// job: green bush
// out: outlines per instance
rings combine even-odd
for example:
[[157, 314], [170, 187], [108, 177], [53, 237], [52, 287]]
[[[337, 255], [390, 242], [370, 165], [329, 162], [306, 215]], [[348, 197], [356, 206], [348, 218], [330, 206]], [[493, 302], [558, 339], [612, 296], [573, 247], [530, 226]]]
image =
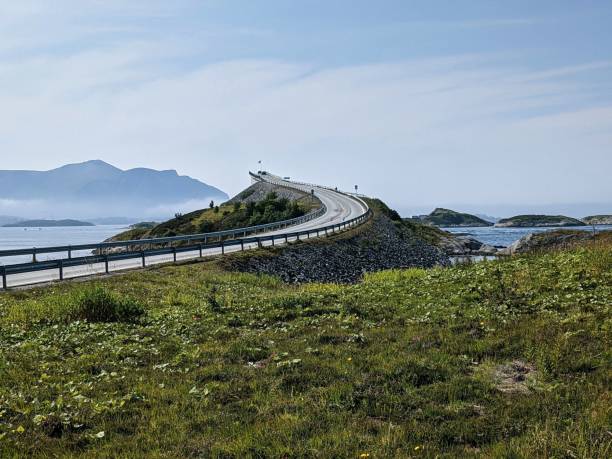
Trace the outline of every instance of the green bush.
[[131, 299], [125, 298], [120, 298], [99, 286], [88, 288], [79, 293], [76, 299], [76, 307], [74, 311], [76, 318], [93, 322], [132, 322], [136, 321], [144, 315], [145, 311], [141, 305]]

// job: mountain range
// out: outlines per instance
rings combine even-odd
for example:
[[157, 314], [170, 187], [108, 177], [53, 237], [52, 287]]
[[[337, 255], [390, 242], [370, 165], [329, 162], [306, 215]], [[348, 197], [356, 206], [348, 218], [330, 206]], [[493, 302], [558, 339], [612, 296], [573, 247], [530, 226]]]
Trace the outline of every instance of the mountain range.
[[80, 163], [67, 165], [48, 171], [14, 170], [0, 170], [0, 213], [25, 217], [47, 218], [52, 217], [103, 217], [111, 215], [131, 216], [166, 215], [200, 208], [206, 206], [210, 200], [228, 200], [227, 194], [217, 188], [187, 176], [181, 176], [174, 170], [165, 170], [161, 171], [144, 168], [122, 170], [101, 160], [93, 160]]

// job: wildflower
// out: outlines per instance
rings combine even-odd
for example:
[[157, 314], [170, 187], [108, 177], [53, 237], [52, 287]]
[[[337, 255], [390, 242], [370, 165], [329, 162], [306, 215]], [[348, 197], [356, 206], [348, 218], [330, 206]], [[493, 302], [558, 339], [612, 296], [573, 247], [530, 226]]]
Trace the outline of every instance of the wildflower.
[[361, 453], [359, 457], [361, 459], [365, 459], [370, 457], [370, 454], [368, 453]]
[[418, 451], [423, 448], [422, 447], [421, 445], [416, 445], [418, 446], [415, 446], [414, 450], [417, 451]]
[[348, 357], [347, 360], [349, 362], [353, 361], [352, 360], [352, 357]]

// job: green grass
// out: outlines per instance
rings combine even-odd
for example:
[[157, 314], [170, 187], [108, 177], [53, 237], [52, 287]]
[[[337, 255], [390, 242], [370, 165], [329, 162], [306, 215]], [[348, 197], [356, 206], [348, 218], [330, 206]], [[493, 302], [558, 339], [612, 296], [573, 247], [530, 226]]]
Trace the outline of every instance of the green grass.
[[[84, 283], [69, 283], [0, 295], [0, 457], [366, 457], [609, 457], [611, 452], [610, 418], [612, 249], [607, 243], [565, 251], [435, 270], [395, 270], [367, 275], [361, 284], [345, 286], [325, 284], [289, 286], [271, 277], [222, 272], [214, 262], [151, 269]], [[524, 376], [504, 373], [519, 361], [531, 370]], [[97, 304], [109, 311], [101, 319], [82, 312]], [[115, 311], [133, 311], [124, 316]]]

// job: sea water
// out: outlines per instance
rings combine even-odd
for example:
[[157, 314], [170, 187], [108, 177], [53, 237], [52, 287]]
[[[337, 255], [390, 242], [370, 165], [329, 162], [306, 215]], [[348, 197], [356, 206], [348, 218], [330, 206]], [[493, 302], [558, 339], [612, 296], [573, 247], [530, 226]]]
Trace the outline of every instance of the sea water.
[[[557, 229], [582, 230], [592, 232], [594, 226], [579, 226], [575, 227], [526, 227], [522, 228], [512, 227], [463, 227], [441, 228], [452, 233], [464, 234], [480, 241], [486, 244], [494, 246], [507, 247], [524, 236], [530, 233], [537, 233]], [[612, 225], [595, 225], [595, 231], [612, 230]]]
[[[11, 227], [0, 227], [0, 250], [47, 247], [99, 243], [110, 237], [128, 229], [127, 225], [100, 225], [96, 226], [70, 227], [53, 227], [33, 228]], [[32, 261], [30, 256], [20, 257], [0, 257], [0, 265], [27, 262]], [[37, 256], [39, 261], [65, 256], [65, 252], [55, 256], [51, 254]], [[91, 251], [74, 253], [74, 256], [91, 254]]]

